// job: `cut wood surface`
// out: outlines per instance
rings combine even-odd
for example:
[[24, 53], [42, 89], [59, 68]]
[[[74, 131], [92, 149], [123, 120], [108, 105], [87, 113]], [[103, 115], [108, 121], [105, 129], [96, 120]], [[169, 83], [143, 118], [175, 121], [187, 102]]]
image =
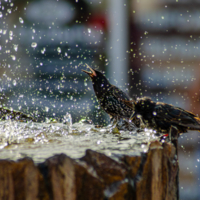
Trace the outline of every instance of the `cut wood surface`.
[[120, 155], [116, 155], [111, 158], [101, 153], [91, 150], [87, 150], [85, 156], [79, 159], [73, 159], [64, 154], [59, 154], [49, 158], [44, 163], [35, 164], [31, 158], [26, 158], [16, 161], [0, 160], [0, 200], [24, 200], [22, 199], [32, 200], [103, 200], [107, 199], [112, 200], [121, 200], [125, 199], [130, 200], [176, 200], [178, 197], [178, 187], [177, 183], [178, 169], [179, 168], [175, 148], [172, 144], [155, 141], [150, 144], [147, 154], [142, 152], [140, 156]]

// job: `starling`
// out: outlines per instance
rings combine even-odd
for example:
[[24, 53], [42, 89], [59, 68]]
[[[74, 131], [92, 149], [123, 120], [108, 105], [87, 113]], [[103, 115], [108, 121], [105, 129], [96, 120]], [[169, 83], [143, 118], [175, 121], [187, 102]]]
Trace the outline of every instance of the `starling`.
[[172, 126], [173, 128], [175, 127], [178, 133], [178, 134], [187, 132], [187, 130], [200, 130], [200, 118], [199, 118], [194, 114], [181, 108], [168, 104], [160, 102], [155, 102], [151, 100], [151, 99], [147, 97], [142, 97], [144, 98], [138, 98], [134, 103], [134, 112], [131, 118], [134, 117], [141, 116], [141, 118], [143, 122], [147, 127], [155, 130], [159, 132], [168, 133], [170, 133]]
[[126, 118], [129, 119], [133, 112], [133, 103], [130, 99], [128, 95], [126, 94], [121, 90], [115, 86], [109, 83], [109, 82], [105, 76], [100, 72], [94, 69], [93, 69], [86, 64], [87, 66], [91, 71], [92, 72], [90, 72], [83, 70], [82, 71], [89, 75], [92, 80], [94, 90], [97, 98], [100, 105], [106, 113], [108, 113], [114, 119], [122, 118]]

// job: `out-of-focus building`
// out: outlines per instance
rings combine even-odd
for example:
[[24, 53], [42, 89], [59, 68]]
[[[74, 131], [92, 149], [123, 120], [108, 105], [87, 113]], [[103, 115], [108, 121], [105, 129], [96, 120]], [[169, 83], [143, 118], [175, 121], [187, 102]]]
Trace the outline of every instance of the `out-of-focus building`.
[[[0, 33], [1, 35], [1, 49], [0, 53], [1, 59], [1, 88], [2, 98], [1, 103], [12, 108], [29, 112], [35, 112], [38, 117], [51, 117], [60, 118], [68, 112], [71, 113], [74, 122], [88, 115], [95, 119], [92, 113], [94, 113], [97, 105], [95, 97], [92, 90], [92, 85], [88, 76], [80, 70], [85, 68], [85, 63], [93, 66], [103, 68], [105, 53], [104, 43], [105, 31], [105, 21], [100, 12], [96, 14], [91, 8], [90, 3], [86, 1], [62, 0], [58, 1], [54, 0], [25, 1], [21, 0], [3, 1], [1, 4], [1, 16], [2, 24]], [[91, 99], [91, 95], [93, 95], [93, 99]]]
[[[134, 54], [131, 54], [136, 60], [141, 77], [141, 84], [143, 87], [141, 91], [141, 95], [151, 95], [156, 100], [162, 100], [177, 106], [183, 107], [197, 113], [195, 114], [200, 114], [199, 99], [199, 90], [198, 86], [200, 82], [199, 73], [199, 63], [200, 59], [198, 55], [200, 42], [199, 40], [200, 26], [198, 11], [200, 5], [200, 1], [161, 1], [157, 0], [151, 1], [142, 0], [140, 1], [132, 1], [132, 11], [131, 15], [132, 27], [137, 29], [136, 39], [134, 36], [134, 29], [131, 29], [131, 41], [135, 42], [137, 46], [136, 51], [133, 44]], [[134, 63], [134, 59], [132, 59], [130, 66]]]

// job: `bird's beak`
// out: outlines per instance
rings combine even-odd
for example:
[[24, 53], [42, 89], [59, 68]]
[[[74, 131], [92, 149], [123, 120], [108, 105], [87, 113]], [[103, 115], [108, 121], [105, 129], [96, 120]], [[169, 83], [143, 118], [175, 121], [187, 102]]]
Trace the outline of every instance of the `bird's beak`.
[[81, 70], [87, 74], [92, 78], [96, 76], [96, 72], [87, 64], [86, 63], [87, 67], [92, 71], [90, 72], [83, 70]]

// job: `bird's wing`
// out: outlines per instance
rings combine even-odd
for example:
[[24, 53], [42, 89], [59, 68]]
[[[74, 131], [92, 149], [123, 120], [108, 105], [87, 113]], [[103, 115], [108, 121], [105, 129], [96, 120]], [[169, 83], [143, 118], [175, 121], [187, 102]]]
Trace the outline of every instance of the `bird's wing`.
[[200, 130], [200, 118], [199, 118], [194, 114], [181, 108], [172, 106], [172, 105], [162, 103], [158, 102], [155, 107], [155, 113], [156, 118], [161, 119], [162, 119], [167, 122], [171, 123], [175, 125], [178, 125], [186, 127], [193, 129], [197, 129]]
[[124, 104], [132, 109], [133, 109], [133, 103], [134, 101], [129, 99], [131, 98], [124, 92], [116, 87], [117, 86], [112, 85], [112, 89], [111, 87], [114, 96], [120, 101], [124, 103]]

